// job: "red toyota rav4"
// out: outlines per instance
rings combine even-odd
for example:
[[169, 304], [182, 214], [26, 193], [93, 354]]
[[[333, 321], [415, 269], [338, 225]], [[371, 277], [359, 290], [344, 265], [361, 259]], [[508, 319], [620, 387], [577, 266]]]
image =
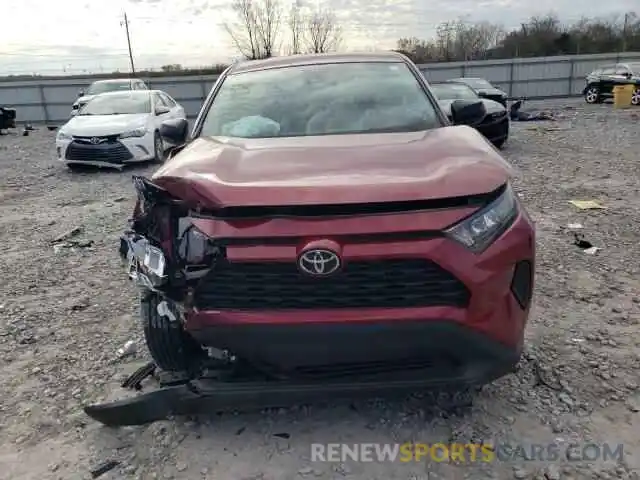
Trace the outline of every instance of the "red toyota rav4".
[[417, 67], [399, 53], [292, 56], [235, 64], [221, 75], [208, 96], [189, 135], [185, 121], [167, 120], [160, 134], [182, 145], [150, 179], [134, 177], [139, 199], [128, 230], [122, 239], [121, 254], [128, 259], [129, 274], [142, 288], [142, 316], [147, 344], [157, 366], [164, 371], [194, 374], [210, 362], [240, 364], [273, 379], [323, 378], [425, 369], [424, 379], [430, 384], [485, 384], [512, 371], [520, 357], [533, 288], [535, 240], [534, 225], [510, 186], [510, 167], [498, 151], [468, 124], [475, 124], [486, 114], [482, 101], [458, 100], [452, 106], [452, 123], [448, 120]]

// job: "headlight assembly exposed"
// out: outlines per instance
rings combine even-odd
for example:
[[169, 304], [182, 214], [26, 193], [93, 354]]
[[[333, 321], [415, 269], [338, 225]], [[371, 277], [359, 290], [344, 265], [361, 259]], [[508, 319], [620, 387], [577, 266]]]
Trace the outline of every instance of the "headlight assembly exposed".
[[462, 244], [475, 253], [480, 253], [490, 246], [512, 223], [518, 214], [518, 204], [514, 193], [510, 185], [507, 185], [505, 191], [495, 200], [492, 203], [445, 231], [446, 235]]
[[178, 251], [181, 258], [191, 267], [210, 267], [219, 251], [219, 248], [214, 245], [209, 237], [196, 228], [195, 226], [191, 225], [184, 232], [179, 242]]
[[142, 137], [147, 134], [147, 128], [143, 127], [131, 131], [125, 132], [119, 135], [119, 138], [123, 138]]

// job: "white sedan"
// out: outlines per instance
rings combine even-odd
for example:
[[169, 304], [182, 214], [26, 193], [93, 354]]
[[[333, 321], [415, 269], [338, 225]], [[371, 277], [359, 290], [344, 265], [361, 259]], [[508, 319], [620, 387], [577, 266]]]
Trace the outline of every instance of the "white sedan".
[[166, 93], [157, 90], [147, 91], [123, 91], [100, 94], [92, 99], [79, 110], [78, 114], [60, 128], [56, 138], [56, 154], [58, 159], [72, 169], [79, 165], [89, 165], [122, 169], [125, 164], [152, 160], [159, 163], [164, 161], [167, 148], [173, 146], [160, 136], [160, 126], [164, 121], [182, 119], [186, 120], [185, 109]]

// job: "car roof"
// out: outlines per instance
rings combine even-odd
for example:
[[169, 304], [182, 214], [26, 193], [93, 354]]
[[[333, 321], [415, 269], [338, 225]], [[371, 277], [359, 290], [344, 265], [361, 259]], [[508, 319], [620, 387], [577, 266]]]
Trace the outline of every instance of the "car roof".
[[130, 82], [139, 81], [138, 79], [132, 78], [121, 78], [119, 79], [106, 79], [94, 81], [93, 83], [119, 83]]
[[489, 81], [484, 78], [480, 77], [459, 77], [457, 78], [452, 79], [449, 81], [464, 83], [464, 81], [469, 80], [481, 80], [487, 82]]
[[281, 57], [274, 57], [262, 60], [250, 60], [238, 62], [230, 67], [228, 71], [229, 75], [245, 72], [252, 71], [295, 66], [335, 63], [353, 63], [386, 62], [390, 63], [407, 62], [408, 58], [398, 52], [375, 52], [373, 53], [329, 53], [285, 56]]
[[154, 92], [157, 92], [157, 90], [120, 90], [118, 91], [114, 91], [101, 93], [96, 96], [98, 96], [102, 97], [103, 96], [108, 96], [129, 95], [140, 95], [144, 94], [148, 95]]

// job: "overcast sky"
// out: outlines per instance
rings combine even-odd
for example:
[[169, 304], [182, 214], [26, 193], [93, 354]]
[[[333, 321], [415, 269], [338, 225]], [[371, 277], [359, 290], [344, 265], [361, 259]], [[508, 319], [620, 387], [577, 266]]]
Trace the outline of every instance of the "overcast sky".
[[[222, 25], [233, 18], [229, 8], [232, 0], [12, 0], [1, 2], [0, 75], [35, 72], [45, 74], [96, 72], [128, 69], [128, 58], [125, 31], [121, 24], [124, 10], [129, 16], [131, 39], [136, 63], [139, 68], [158, 68], [163, 64], [178, 63], [189, 66], [207, 65], [229, 61], [236, 54]], [[546, 14], [553, 11], [567, 21], [577, 21], [582, 15], [597, 16], [619, 15], [638, 7], [638, 0], [586, 0], [579, 2], [572, 0], [304, 0], [314, 6], [317, 1], [335, 11], [343, 28], [344, 46], [351, 50], [392, 49], [400, 36], [431, 37], [438, 22], [460, 18], [470, 21], [486, 20], [509, 27], [517, 26], [532, 15]]]

